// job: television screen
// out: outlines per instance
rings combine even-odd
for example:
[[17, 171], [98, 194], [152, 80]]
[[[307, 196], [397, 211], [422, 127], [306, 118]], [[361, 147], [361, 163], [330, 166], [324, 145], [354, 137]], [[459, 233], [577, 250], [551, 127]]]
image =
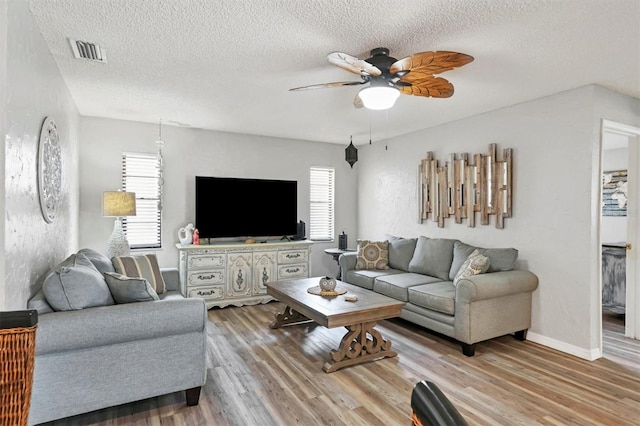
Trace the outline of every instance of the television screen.
[[211, 238], [231, 240], [258, 237], [278, 237], [295, 235], [297, 231], [297, 181], [196, 176], [196, 225], [200, 238]]

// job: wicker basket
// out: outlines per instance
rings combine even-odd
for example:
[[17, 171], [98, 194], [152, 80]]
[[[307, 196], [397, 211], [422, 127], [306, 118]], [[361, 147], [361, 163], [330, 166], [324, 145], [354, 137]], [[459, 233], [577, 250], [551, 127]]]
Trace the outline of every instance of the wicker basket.
[[35, 337], [36, 325], [29, 327], [20, 327], [4, 329], [0, 329], [0, 425], [27, 425], [30, 406], [33, 377], [35, 352]]

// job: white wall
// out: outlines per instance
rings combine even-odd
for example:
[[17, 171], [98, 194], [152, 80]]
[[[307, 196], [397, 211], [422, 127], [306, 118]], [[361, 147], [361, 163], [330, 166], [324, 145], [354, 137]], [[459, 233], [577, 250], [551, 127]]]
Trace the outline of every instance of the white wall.
[[[324, 143], [308, 142], [176, 127], [163, 126], [165, 173], [162, 249], [157, 252], [161, 266], [178, 266], [177, 230], [189, 222], [195, 222], [195, 176], [243, 177], [298, 180], [298, 218], [309, 224], [309, 167], [314, 166], [333, 166], [336, 171], [336, 235], [343, 229], [355, 235], [356, 205], [356, 173], [344, 160], [344, 146]], [[121, 188], [121, 152], [155, 152], [159, 126], [143, 123], [86, 117], [82, 117], [80, 127], [81, 142], [80, 153], [80, 246], [93, 248], [102, 252], [113, 227], [113, 218], [103, 218], [101, 214], [101, 195], [103, 191]], [[337, 240], [333, 243], [313, 244], [311, 275], [336, 274], [337, 265], [330, 256], [323, 253], [324, 248], [337, 247]], [[278, 201], [274, 199], [274, 206], [263, 206], [267, 209], [276, 207]]]
[[[4, 294], [4, 301], [0, 300], [0, 309], [25, 309], [28, 298], [36, 291], [48, 270], [77, 248], [78, 192], [78, 160], [77, 135], [79, 115], [68, 90], [28, 8], [28, 3], [23, 1], [3, 2], [7, 9], [6, 82], [6, 122], [3, 128], [5, 142], [4, 161], [4, 194], [3, 198], [5, 215], [3, 236], [5, 257], [4, 262], [5, 271], [0, 288], [0, 295]], [[55, 221], [50, 224], [45, 223], [40, 209], [37, 180], [37, 163], [38, 141], [42, 123], [46, 115], [54, 118], [58, 126], [62, 155], [62, 189], [60, 203]]]
[[[7, 12], [8, 6], [6, 1], [0, 1], [0, 105], [7, 105], [7, 22], [8, 24]], [[6, 306], [5, 255], [4, 246], [5, 224], [5, 220], [0, 220], [0, 241], [3, 245], [3, 248], [0, 252], [0, 311]], [[5, 151], [4, 147], [7, 143], [3, 142], [3, 149], [0, 149], [0, 211], [6, 211], [5, 202]], [[5, 135], [6, 123], [6, 107], [0, 108], [0, 135]]]
[[[618, 243], [627, 241], [627, 220], [626, 216], [602, 216], [601, 229], [601, 241], [604, 243]], [[616, 149], [607, 149], [602, 151], [602, 171], [628, 170], [628, 148], [618, 148]]]
[[[425, 235], [429, 237], [455, 238], [471, 244], [487, 247], [514, 247], [518, 249], [520, 266], [537, 274], [540, 280], [539, 289], [533, 294], [533, 323], [529, 333], [531, 339], [586, 358], [591, 358], [598, 345], [592, 338], [596, 317], [593, 302], [598, 294], [596, 277], [592, 265], [597, 262], [596, 241], [598, 203], [593, 204], [594, 183], [598, 183], [600, 117], [633, 124], [640, 121], [640, 101], [593, 86], [588, 86], [439, 126], [390, 140], [386, 152], [383, 143], [362, 147], [358, 188], [358, 238], [382, 238], [385, 233], [407, 236]], [[513, 217], [505, 220], [505, 230], [497, 230], [492, 216], [490, 226], [477, 225], [474, 229], [447, 219], [444, 228], [438, 228], [434, 222], [417, 223], [416, 173], [418, 164], [427, 151], [434, 151], [436, 158], [443, 161], [449, 153], [477, 153], [486, 151], [489, 143], [498, 143], [498, 149], [514, 148], [513, 199]], [[594, 115], [594, 105], [601, 102], [599, 114]]]

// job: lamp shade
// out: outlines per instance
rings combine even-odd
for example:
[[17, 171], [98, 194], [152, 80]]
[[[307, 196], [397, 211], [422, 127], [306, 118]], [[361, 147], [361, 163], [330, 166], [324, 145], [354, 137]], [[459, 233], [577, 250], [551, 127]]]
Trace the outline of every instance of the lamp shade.
[[135, 193], [131, 192], [113, 191], [108, 191], [103, 193], [103, 216], [108, 217], [136, 216], [136, 204]]
[[372, 86], [363, 89], [359, 92], [359, 96], [362, 101], [364, 106], [368, 109], [377, 110], [383, 110], [391, 108], [400, 94], [400, 91], [396, 88], [388, 86]]

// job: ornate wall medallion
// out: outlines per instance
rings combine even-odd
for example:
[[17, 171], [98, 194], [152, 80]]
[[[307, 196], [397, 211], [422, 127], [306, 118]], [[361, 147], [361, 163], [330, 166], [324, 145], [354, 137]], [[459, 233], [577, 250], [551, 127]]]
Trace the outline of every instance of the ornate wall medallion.
[[38, 185], [40, 204], [44, 219], [47, 223], [51, 223], [55, 220], [57, 208], [60, 200], [62, 167], [61, 151], [57, 127], [53, 119], [46, 117], [43, 123], [40, 135], [38, 153]]

